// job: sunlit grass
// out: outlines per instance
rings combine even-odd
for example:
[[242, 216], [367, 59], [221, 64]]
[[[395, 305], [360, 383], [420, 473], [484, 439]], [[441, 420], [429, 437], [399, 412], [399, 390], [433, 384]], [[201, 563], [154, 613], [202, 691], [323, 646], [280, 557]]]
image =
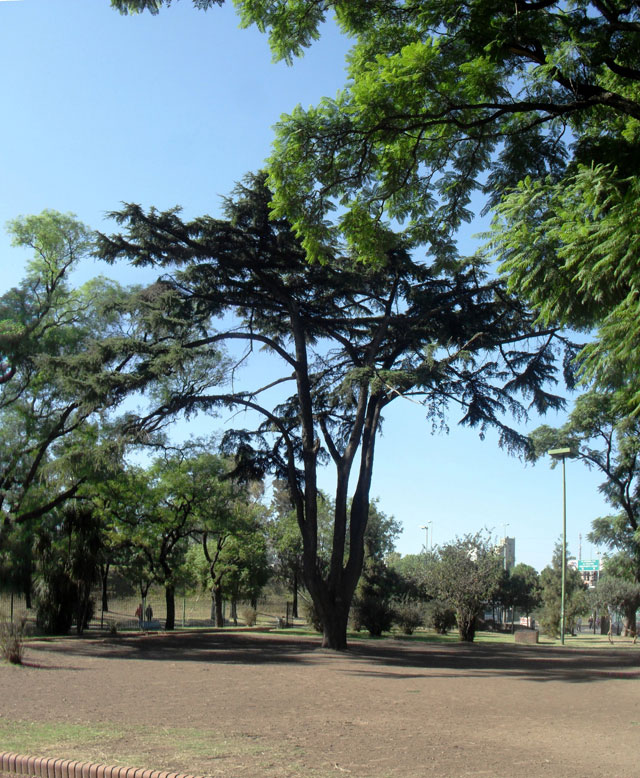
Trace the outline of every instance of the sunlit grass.
[[[391, 638], [400, 642], [435, 644], [459, 644], [460, 640], [456, 628], [445, 635], [438, 634], [432, 630], [418, 629], [410, 636], [398, 631], [383, 634], [380, 638], [372, 638], [365, 629], [359, 632], [348, 631], [348, 642], [359, 641], [383, 640]], [[605, 635], [584, 632], [573, 636], [565, 635], [565, 647], [587, 649], [620, 649], [631, 648], [640, 650], [640, 641], [634, 645], [633, 639], [614, 635], [612, 644]], [[514, 645], [514, 634], [509, 632], [477, 631], [473, 643], [493, 645]], [[308, 627], [294, 627], [285, 629], [270, 631], [284, 637], [305, 636], [320, 639], [320, 634]], [[554, 646], [561, 646], [560, 638], [555, 639], [539, 634], [539, 645]]]
[[2, 750], [29, 755], [62, 758], [121, 766], [129, 766], [183, 772], [187, 766], [193, 775], [211, 775], [218, 771], [215, 767], [226, 760], [249, 756], [259, 760], [263, 755], [271, 759], [281, 757], [279, 746], [248, 737], [229, 737], [213, 731], [192, 728], [136, 726], [129, 724], [125, 727], [110, 723], [82, 724], [59, 722], [36, 722], [0, 719], [0, 742]]

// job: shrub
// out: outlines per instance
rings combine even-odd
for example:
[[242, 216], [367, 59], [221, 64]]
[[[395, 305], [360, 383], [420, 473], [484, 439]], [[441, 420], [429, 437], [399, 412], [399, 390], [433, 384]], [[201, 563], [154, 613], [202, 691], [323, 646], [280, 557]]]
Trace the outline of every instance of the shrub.
[[22, 664], [24, 647], [24, 629], [25, 623], [23, 619], [22, 621], [17, 623], [11, 622], [4, 622], [0, 623], [0, 653], [5, 660], [13, 664]]
[[371, 594], [365, 594], [355, 600], [353, 614], [354, 628], [358, 631], [363, 627], [368, 631], [371, 636], [380, 636], [382, 633], [390, 630], [392, 626], [394, 618], [394, 612], [389, 601]]
[[317, 632], [322, 633], [323, 631], [323, 625], [312, 601], [303, 601], [303, 612], [305, 620], [308, 624], [314, 628]]
[[416, 629], [424, 624], [424, 607], [420, 602], [410, 599], [404, 599], [395, 602], [393, 607], [395, 624], [407, 635], [411, 635]]
[[439, 634], [446, 634], [452, 628], [456, 626], [456, 617], [455, 612], [446, 601], [435, 599], [427, 603], [425, 610], [425, 623]]
[[35, 589], [36, 607], [36, 621], [39, 628], [46, 634], [67, 634], [73, 621], [77, 602], [77, 588], [64, 570], [54, 569], [37, 581]]
[[257, 612], [255, 608], [251, 607], [245, 607], [241, 613], [241, 617], [244, 621], [245, 625], [251, 627], [256, 625], [257, 619]]

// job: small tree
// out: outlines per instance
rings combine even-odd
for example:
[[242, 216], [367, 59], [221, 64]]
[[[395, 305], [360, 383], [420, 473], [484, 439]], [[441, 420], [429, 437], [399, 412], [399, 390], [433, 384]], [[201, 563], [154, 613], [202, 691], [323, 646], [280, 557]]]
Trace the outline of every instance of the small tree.
[[624, 619], [625, 627], [625, 635], [631, 634], [636, 635], [636, 613], [640, 605], [640, 584], [627, 579], [614, 576], [607, 572], [599, 579], [595, 589], [594, 598], [596, 606], [603, 612], [608, 612], [610, 615], [615, 612], [621, 613]]
[[[538, 616], [542, 630], [547, 636], [556, 637], [560, 635], [561, 627], [561, 588], [562, 566], [562, 544], [558, 543], [555, 547], [551, 565], [546, 567], [540, 575], [541, 599], [541, 604]], [[588, 601], [586, 595], [586, 588], [577, 570], [566, 565], [565, 559], [565, 631], [573, 632], [576, 618], [588, 611]]]
[[467, 535], [439, 548], [437, 555], [437, 562], [429, 570], [427, 576], [428, 584], [435, 595], [449, 603], [456, 613], [460, 640], [471, 643], [475, 637], [476, 622], [487, 603], [498, 589], [503, 571], [503, 560], [488, 536], [481, 532], [474, 535]]
[[532, 612], [540, 603], [540, 584], [538, 572], [528, 564], [520, 563], [506, 573], [501, 590], [502, 605], [507, 608], [517, 609], [528, 618]]

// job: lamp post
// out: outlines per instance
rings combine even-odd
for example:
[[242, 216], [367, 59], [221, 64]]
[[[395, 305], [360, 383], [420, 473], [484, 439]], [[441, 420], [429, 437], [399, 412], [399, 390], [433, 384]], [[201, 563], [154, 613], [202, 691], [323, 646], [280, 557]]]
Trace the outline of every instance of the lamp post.
[[[429, 538], [429, 529], [428, 525], [422, 525], [421, 524], [420, 529], [425, 530], [425, 555], [428, 554], [429, 548], [428, 542]], [[433, 522], [428, 522], [429, 525]]]
[[433, 528], [432, 530], [433, 521], [431, 520], [427, 522], [427, 523], [429, 527], [430, 536], [430, 550], [433, 550]]
[[566, 476], [565, 461], [567, 457], [572, 455], [571, 449], [567, 447], [549, 450], [548, 453], [552, 458], [562, 461], [563, 484], [563, 519], [562, 542], [561, 584], [561, 611], [560, 615], [561, 625], [561, 645], [564, 645], [565, 639], [565, 606], [566, 584]]
[[503, 563], [505, 572], [508, 568], [507, 559], [507, 527], [511, 525], [508, 523], [503, 523]]

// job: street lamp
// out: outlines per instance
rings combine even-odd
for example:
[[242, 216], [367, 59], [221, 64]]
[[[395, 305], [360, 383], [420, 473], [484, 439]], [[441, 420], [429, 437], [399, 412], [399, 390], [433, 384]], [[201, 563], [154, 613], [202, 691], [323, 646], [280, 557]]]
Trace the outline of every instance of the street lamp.
[[[429, 527], [426, 525], [422, 525], [421, 524], [420, 529], [425, 530], [425, 555], [428, 554], [429, 548], [428, 542], [429, 538]], [[433, 522], [428, 522], [429, 525]]]
[[565, 461], [568, 456], [572, 456], [572, 450], [568, 447], [549, 450], [548, 453], [552, 458], [562, 461], [563, 483], [563, 520], [562, 543], [561, 590], [561, 612], [560, 616], [561, 622], [561, 644], [564, 645], [565, 639], [565, 605], [566, 583], [566, 478]]
[[433, 550], [433, 528], [432, 530], [433, 521], [431, 520], [426, 523], [429, 525], [430, 531], [430, 550]]
[[507, 549], [507, 527], [511, 525], [508, 523], [503, 523], [503, 557], [504, 571], [508, 570]]

